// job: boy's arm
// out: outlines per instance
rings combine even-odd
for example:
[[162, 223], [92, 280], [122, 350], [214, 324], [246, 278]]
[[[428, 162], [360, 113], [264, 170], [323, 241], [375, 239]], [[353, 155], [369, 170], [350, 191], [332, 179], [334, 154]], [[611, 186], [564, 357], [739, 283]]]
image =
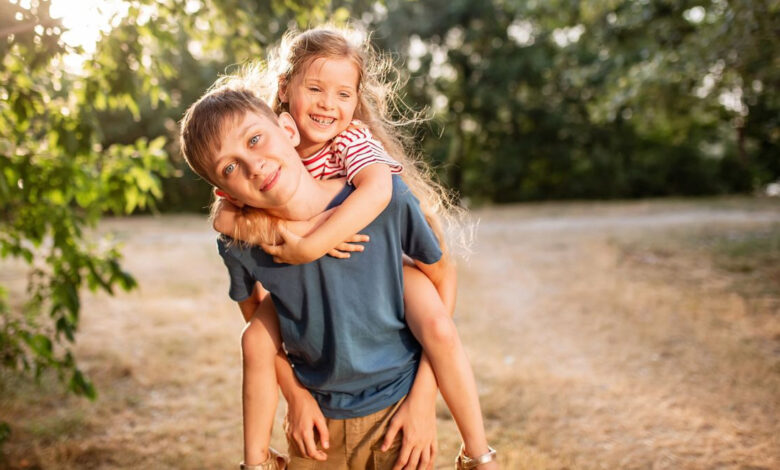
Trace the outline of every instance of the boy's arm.
[[288, 425], [287, 432], [297, 444], [303, 454], [316, 460], [323, 461], [327, 459], [327, 454], [317, 447], [315, 437], [315, 429], [318, 434], [323, 449], [329, 449], [329, 436], [327, 423], [318, 404], [309, 390], [304, 387], [294, 374], [292, 368], [283, 351], [279, 351], [275, 359], [275, 367], [277, 379], [283, 395], [288, 405], [287, 421]]
[[399, 431], [403, 434], [403, 442], [395, 468], [399, 468], [408, 464], [417, 469], [417, 462], [410, 457], [415, 454], [424, 460], [434, 461], [436, 452], [436, 421], [435, 404], [438, 388], [432, 367], [427, 357], [423, 351], [414, 381], [407, 397], [390, 420], [382, 445], [381, 450], [385, 451], [390, 447]]
[[[326, 221], [306, 237], [298, 237], [283, 231], [284, 244], [280, 245], [261, 245], [266, 252], [274, 256], [276, 261], [291, 264], [302, 264], [318, 259], [371, 223], [388, 205], [392, 196], [392, 181], [390, 168], [385, 163], [374, 163], [362, 169], [352, 180], [356, 188], [342, 204], [338, 206]], [[356, 246], [356, 251], [362, 251], [362, 246]], [[344, 257], [350, 257], [347, 253]]]

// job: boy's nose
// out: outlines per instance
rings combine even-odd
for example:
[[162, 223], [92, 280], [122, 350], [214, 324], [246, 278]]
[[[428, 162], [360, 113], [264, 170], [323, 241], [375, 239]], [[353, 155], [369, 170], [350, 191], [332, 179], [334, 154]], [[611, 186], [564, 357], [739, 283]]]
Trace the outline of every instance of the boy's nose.
[[248, 167], [251, 177], [255, 177], [261, 174], [265, 164], [265, 160], [257, 158], [258, 159], [253, 159], [251, 163]]

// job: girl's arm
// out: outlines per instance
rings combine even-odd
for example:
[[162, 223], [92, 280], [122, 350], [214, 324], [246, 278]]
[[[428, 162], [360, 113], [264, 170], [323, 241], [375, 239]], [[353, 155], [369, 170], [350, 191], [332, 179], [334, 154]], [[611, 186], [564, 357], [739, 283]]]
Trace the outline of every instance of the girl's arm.
[[220, 197], [215, 202], [212, 212], [212, 223], [215, 230], [221, 233], [253, 245], [281, 243], [282, 239], [277, 234], [277, 226], [279, 219], [273, 217], [262, 210], [247, 206], [238, 207], [226, 198]]
[[[352, 180], [356, 189], [343, 203], [336, 208], [327, 220], [306, 237], [298, 237], [286, 231], [281, 232], [284, 243], [276, 246], [261, 244], [263, 250], [274, 256], [276, 261], [291, 264], [300, 264], [310, 262], [328, 254], [344, 258], [350, 257], [348, 253], [339, 254], [330, 252], [335, 248], [341, 249], [340, 244], [345, 241], [354, 241], [351, 237], [372, 222], [388, 205], [392, 196], [392, 181], [390, 168], [385, 163], [373, 163], [362, 169]], [[350, 245], [355, 248], [348, 251], [362, 251], [363, 247], [358, 245]], [[366, 236], [362, 241], [368, 241]]]

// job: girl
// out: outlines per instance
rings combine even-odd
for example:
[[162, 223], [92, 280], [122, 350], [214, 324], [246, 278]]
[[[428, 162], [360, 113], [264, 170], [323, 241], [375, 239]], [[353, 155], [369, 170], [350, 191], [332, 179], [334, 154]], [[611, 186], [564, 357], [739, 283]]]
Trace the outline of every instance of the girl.
[[[365, 39], [357, 45], [350, 41], [350, 33], [330, 28], [319, 28], [286, 37], [279, 55], [284, 59], [261, 70], [255, 66], [242, 80], [250, 80], [250, 89], [263, 90], [257, 83], [270, 83], [268, 73], [273, 74], [278, 87], [272, 99], [275, 113], [289, 112], [300, 132], [300, 144], [296, 148], [308, 171], [317, 178], [344, 177], [357, 188], [329, 217], [305, 237], [299, 237], [286, 230], [284, 224], [257, 209], [232, 206], [226, 194], [215, 203], [214, 226], [218, 231], [248, 243], [260, 245], [279, 262], [294, 264], [305, 263], [326, 255], [344, 258], [352, 251], [362, 251], [363, 247], [353, 242], [369, 241], [357, 233], [383, 211], [391, 197], [391, 174], [399, 173], [421, 202], [421, 207], [447, 255], [440, 218], [451, 216], [453, 209], [443, 192], [409, 157], [395, 123], [388, 118], [394, 88], [382, 79], [389, 63], [376, 58]], [[454, 269], [450, 282], [433, 282], [411, 265], [404, 269], [404, 298], [407, 322], [433, 367], [442, 394], [461, 432], [463, 443], [458, 460], [459, 468], [496, 468], [495, 452], [487, 443], [473, 374], [451, 318], [455, 295]], [[275, 405], [275, 378], [270, 373], [274, 357], [268, 357], [264, 367], [245, 367], [244, 388], [244, 459], [246, 464], [257, 464], [267, 459]], [[266, 334], [267, 341], [243, 342], [243, 357], [259, 357], [259, 351], [270, 351], [270, 337]], [[263, 387], [266, 394], [254, 392], [254, 386]], [[231, 164], [224, 171], [237, 171]]]

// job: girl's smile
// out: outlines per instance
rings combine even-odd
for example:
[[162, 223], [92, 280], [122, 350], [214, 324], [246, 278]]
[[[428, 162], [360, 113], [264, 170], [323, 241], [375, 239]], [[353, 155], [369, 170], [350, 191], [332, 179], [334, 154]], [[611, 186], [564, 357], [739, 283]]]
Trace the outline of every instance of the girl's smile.
[[288, 86], [280, 89], [280, 100], [289, 103], [289, 110], [298, 127], [301, 139], [296, 149], [301, 157], [306, 157], [314, 153], [348, 127], [353, 118], [358, 102], [358, 90], [359, 72], [355, 63], [347, 58], [333, 58], [319, 57], [310, 62], [303, 73], [293, 77]]

